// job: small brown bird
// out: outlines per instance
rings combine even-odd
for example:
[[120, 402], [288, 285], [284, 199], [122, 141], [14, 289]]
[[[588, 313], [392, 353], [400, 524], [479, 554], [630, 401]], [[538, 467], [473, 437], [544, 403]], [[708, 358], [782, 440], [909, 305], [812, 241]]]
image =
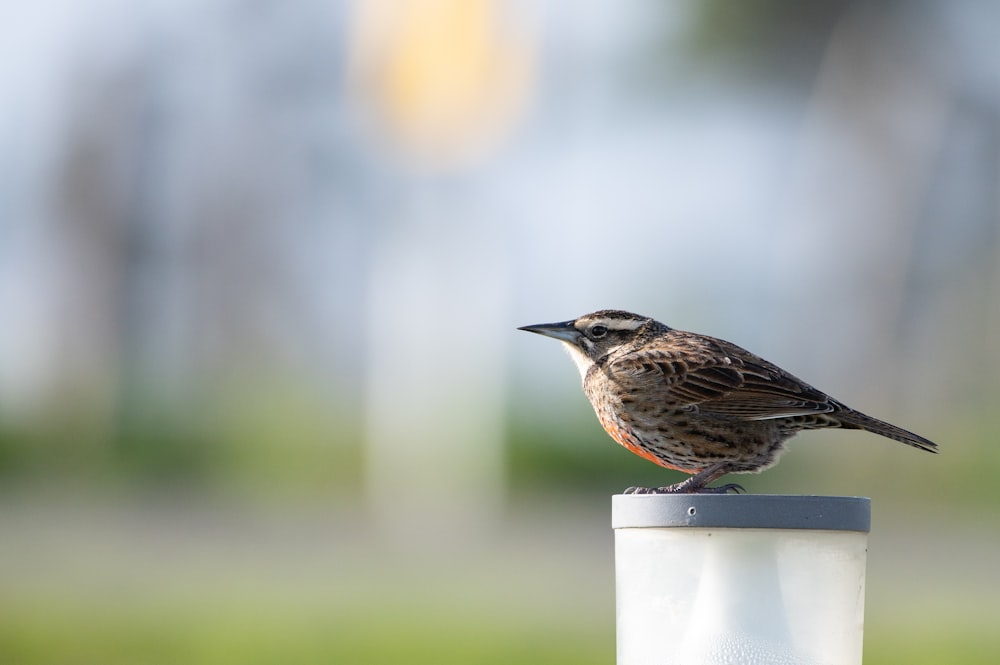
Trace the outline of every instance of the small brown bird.
[[520, 329], [558, 339], [566, 345], [581, 374], [584, 390], [605, 430], [615, 441], [634, 453], [661, 466], [694, 475], [682, 482], [663, 488], [628, 488], [625, 493], [724, 493], [743, 489], [734, 484], [711, 488], [706, 485], [729, 473], [756, 473], [775, 465], [785, 446], [785, 441], [800, 431], [824, 428], [861, 429], [934, 453], [938, 446], [929, 440], [848, 407], [773, 364], [730, 342], [671, 328], [648, 317], [617, 310], [602, 310], [566, 322], [525, 326]]

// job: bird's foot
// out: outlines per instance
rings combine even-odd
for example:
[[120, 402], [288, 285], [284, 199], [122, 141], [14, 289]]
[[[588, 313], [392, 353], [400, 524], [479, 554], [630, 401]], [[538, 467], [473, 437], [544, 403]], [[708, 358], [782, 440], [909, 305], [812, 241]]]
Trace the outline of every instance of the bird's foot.
[[634, 487], [630, 487], [624, 490], [623, 494], [727, 494], [731, 492], [737, 494], [746, 492], [744, 488], [739, 484], [731, 483], [716, 487], [709, 487], [694, 485], [685, 481], [668, 486], [656, 488]]
[[732, 493], [737, 494], [746, 493], [745, 488], [741, 485], [734, 483], [729, 483], [727, 484], [715, 487], [703, 487], [690, 490], [687, 493], [712, 494], [725, 494]]

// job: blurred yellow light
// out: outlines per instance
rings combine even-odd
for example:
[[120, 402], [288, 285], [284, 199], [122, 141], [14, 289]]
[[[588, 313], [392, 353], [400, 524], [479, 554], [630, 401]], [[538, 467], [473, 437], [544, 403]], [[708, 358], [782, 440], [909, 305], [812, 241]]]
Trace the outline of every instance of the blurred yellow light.
[[532, 55], [523, 21], [519, 23], [500, 0], [360, 0], [353, 35], [352, 76], [363, 99], [378, 121], [375, 126], [394, 150], [407, 154], [432, 167], [461, 165], [483, 156], [507, 134], [524, 103], [532, 76]]

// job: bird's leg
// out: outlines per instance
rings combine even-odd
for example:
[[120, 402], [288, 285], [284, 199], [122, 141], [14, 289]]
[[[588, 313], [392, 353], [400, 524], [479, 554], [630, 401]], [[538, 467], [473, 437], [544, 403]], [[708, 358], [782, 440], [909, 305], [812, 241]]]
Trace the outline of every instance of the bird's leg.
[[713, 494], [726, 494], [731, 491], [736, 493], [745, 492], [744, 488], [738, 484], [732, 483], [712, 488], [707, 485], [730, 472], [726, 463], [717, 463], [706, 468], [682, 482], [669, 486], [655, 489], [655, 493], [690, 493]]
[[740, 493], [745, 491], [743, 487], [733, 483], [711, 488], [706, 486], [728, 473], [728, 466], [724, 463], [717, 463], [706, 468], [682, 482], [665, 487], [655, 488], [630, 487], [623, 492], [627, 494], [681, 494], [688, 493], [711, 494], [726, 494], [730, 492]]

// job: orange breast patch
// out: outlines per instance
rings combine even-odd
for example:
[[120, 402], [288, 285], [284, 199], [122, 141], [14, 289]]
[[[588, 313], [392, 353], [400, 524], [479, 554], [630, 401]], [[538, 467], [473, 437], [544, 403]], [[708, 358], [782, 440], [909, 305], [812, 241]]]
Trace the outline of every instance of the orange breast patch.
[[699, 470], [684, 469], [673, 465], [659, 458], [650, 450], [641, 446], [635, 436], [630, 432], [622, 427], [617, 419], [606, 418], [603, 414], [598, 414], [600, 423], [609, 435], [618, 443], [631, 452], [659, 466], [691, 474], [695, 473]]

